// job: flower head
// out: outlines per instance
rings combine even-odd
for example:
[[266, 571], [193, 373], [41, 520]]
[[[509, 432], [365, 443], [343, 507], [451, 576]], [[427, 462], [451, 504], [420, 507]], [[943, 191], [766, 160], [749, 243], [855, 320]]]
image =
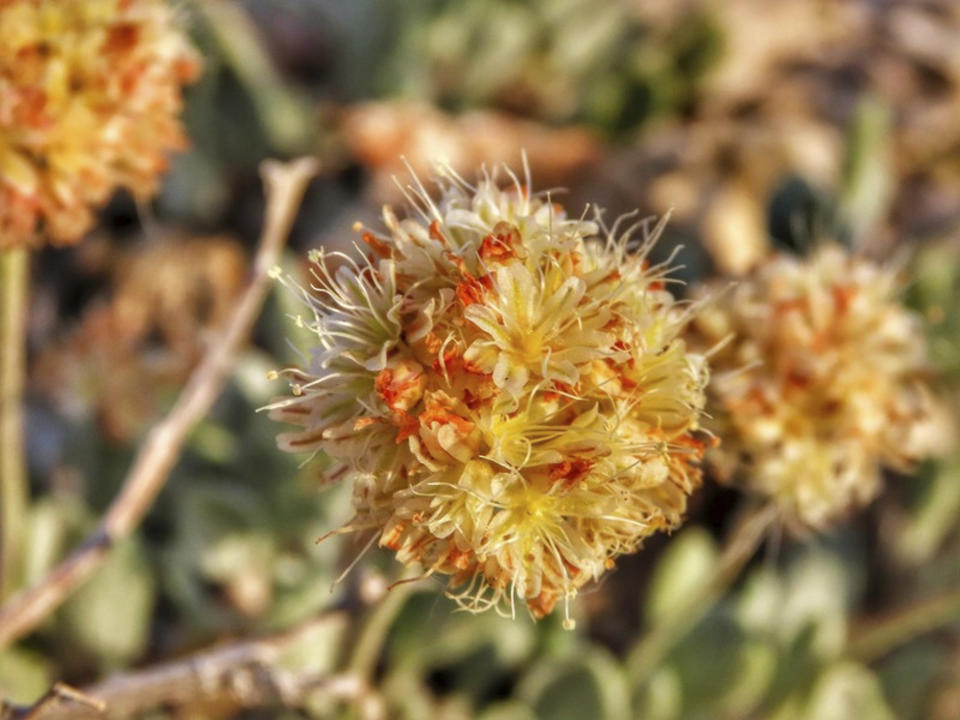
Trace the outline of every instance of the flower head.
[[0, 0], [0, 161], [0, 246], [38, 243], [41, 235], [58, 244], [77, 240], [92, 224], [91, 208], [103, 203], [117, 186], [144, 198], [154, 192], [157, 176], [166, 168], [166, 153], [185, 144], [177, 116], [181, 104], [180, 87], [198, 73], [198, 59], [173, 23], [172, 10], [161, 0]]
[[[516, 180], [504, 190], [487, 174], [473, 188], [447, 168], [436, 204], [419, 183], [408, 192], [414, 214], [400, 221], [389, 207], [384, 209], [384, 234], [357, 227], [368, 250], [363, 260], [316, 252], [311, 289], [302, 291], [317, 338], [310, 367], [288, 370], [294, 394], [273, 404], [273, 417], [302, 427], [280, 436], [281, 447], [293, 451], [326, 451], [353, 480], [356, 516], [346, 527], [373, 531], [403, 561], [449, 576], [461, 604], [474, 610], [522, 601], [539, 617], [611, 567], [616, 556], [636, 550], [647, 535], [679, 525], [690, 493], [697, 487], [703, 444], [696, 437], [707, 373], [703, 356], [688, 352], [680, 335], [692, 312], [664, 288], [665, 266], [650, 267], [646, 256], [658, 233], [640, 222], [623, 233], [598, 221], [568, 218], [563, 208]], [[630, 240], [637, 228], [644, 227], [644, 243]]]
[[869, 502], [878, 491], [881, 465], [903, 470], [940, 444], [939, 418], [923, 380], [927, 354], [918, 317], [906, 309], [898, 298], [899, 284], [894, 270], [850, 254], [838, 246], [825, 245], [806, 260], [786, 255], [774, 256], [723, 298], [698, 315], [694, 328], [710, 344], [732, 337], [712, 358], [711, 409], [725, 443], [717, 459], [731, 471], [741, 458], [744, 466], [738, 474], [747, 488], [772, 499], [794, 525], [821, 527], [851, 509]]

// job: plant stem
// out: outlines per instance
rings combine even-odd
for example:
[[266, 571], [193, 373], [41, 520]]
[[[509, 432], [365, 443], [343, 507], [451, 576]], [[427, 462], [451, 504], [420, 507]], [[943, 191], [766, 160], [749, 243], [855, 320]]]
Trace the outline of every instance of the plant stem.
[[317, 164], [313, 159], [303, 158], [286, 164], [267, 162], [260, 167], [268, 195], [264, 227], [251, 278], [224, 329], [212, 343], [167, 415], [151, 429], [136, 455], [120, 490], [94, 530], [81, 545], [33, 585], [23, 590], [0, 605], [0, 650], [32, 631], [101, 566], [116, 543], [132, 534], [150, 508], [179, 459], [181, 449], [189, 434], [217, 399], [233, 368], [235, 357], [248, 337], [270, 286], [270, 276], [278, 260], [307, 184], [317, 171]]
[[14, 248], [0, 252], [0, 599], [11, 593], [18, 585], [21, 560], [22, 531], [28, 494], [24, 447], [22, 398], [25, 376], [25, 348], [29, 259], [26, 248]]
[[927, 633], [954, 622], [960, 621], [960, 589], [953, 589], [942, 594], [921, 600], [905, 607], [896, 610], [887, 615], [866, 622], [853, 632], [847, 650], [849, 655], [865, 663], [875, 661], [921, 634]]
[[390, 630], [393, 624], [415, 587], [415, 578], [405, 574], [401, 580], [390, 587], [385, 595], [367, 611], [366, 616], [361, 618], [352, 640], [347, 646], [353, 646], [347, 657], [343, 677], [350, 677], [356, 684], [357, 690], [343, 716], [344, 720], [382, 720], [387, 717], [384, 701], [375, 684], [375, 672]]
[[[31, 706], [17, 707], [0, 701], [0, 720], [123, 720], [146, 717], [161, 709], [167, 716], [196, 717], [202, 708], [217, 707], [218, 717], [232, 716], [244, 709], [258, 709], [279, 712], [279, 708], [300, 709], [310, 694], [322, 691], [337, 699], [351, 700], [359, 687], [350, 677], [329, 673], [326, 668], [287, 664], [287, 655], [309, 642], [338, 642], [349, 620], [343, 612], [328, 612], [280, 634], [224, 643], [178, 658], [147, 667], [117, 672], [96, 684], [78, 691], [58, 685]], [[106, 706], [98, 712], [95, 706]]]
[[762, 542], [768, 529], [777, 517], [777, 510], [773, 505], [767, 505], [748, 512], [732, 531], [717, 561], [713, 574], [685, 597], [677, 602], [667, 616], [663, 618], [645, 634], [629, 657], [628, 664], [630, 675], [639, 684], [644, 683], [667, 655], [686, 635], [717, 603], [736, 579]]
[[354, 645], [348, 663], [347, 672], [360, 678], [366, 683], [370, 683], [389, 631], [396, 617], [415, 588], [415, 582], [400, 582], [388, 591], [366, 618]]

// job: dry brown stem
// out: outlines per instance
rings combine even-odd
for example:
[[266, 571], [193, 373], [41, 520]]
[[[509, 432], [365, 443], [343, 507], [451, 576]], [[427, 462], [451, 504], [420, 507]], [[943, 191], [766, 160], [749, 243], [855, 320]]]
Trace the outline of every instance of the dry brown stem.
[[96, 530], [70, 555], [36, 584], [13, 597], [0, 608], [0, 649], [32, 631], [99, 567], [113, 546], [134, 531], [154, 501], [179, 457], [182, 445], [193, 428], [208, 411], [219, 394], [229, 374], [236, 354], [246, 340], [259, 312], [269, 286], [269, 272], [276, 264], [306, 186], [316, 171], [316, 161], [301, 159], [286, 165], [265, 162], [262, 171], [268, 197], [263, 231], [250, 281], [221, 336], [212, 343], [167, 416], [152, 429], [138, 452], [119, 492]]
[[[224, 711], [261, 707], [301, 707], [311, 693], [323, 693], [332, 700], [353, 700], [364, 691], [362, 682], [354, 676], [300, 671], [285, 666], [285, 657], [295, 646], [334, 636], [349, 620], [343, 613], [329, 613], [280, 635], [235, 642], [141, 670], [119, 673], [70, 697], [62, 697], [54, 702], [45, 700], [53, 691], [29, 708], [15, 709], [19, 713], [30, 711], [31, 715], [11, 714], [8, 720], [28, 718], [32, 720], [119, 720], [138, 716], [156, 707], [179, 708], [214, 707]], [[87, 702], [77, 702], [78, 696], [85, 698]]]
[[66, 684], [58, 682], [46, 693], [32, 705], [20, 707], [5, 702], [0, 705], [0, 720], [35, 720], [42, 717], [59, 717], [61, 712], [72, 705], [93, 716], [100, 717], [105, 710], [105, 705], [102, 701]]

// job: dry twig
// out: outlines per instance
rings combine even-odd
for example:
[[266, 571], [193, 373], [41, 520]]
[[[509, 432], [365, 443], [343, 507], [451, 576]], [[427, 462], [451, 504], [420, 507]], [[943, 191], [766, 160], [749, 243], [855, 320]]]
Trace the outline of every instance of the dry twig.
[[267, 205], [264, 227], [250, 282], [221, 337], [213, 342], [168, 415], [151, 430], [137, 455], [118, 495], [114, 500], [96, 531], [74, 552], [36, 584], [12, 598], [0, 610], [0, 649], [33, 630], [100, 566], [110, 549], [135, 529], [155, 499], [179, 457], [181, 448], [189, 433], [209, 409], [219, 394], [229, 374], [235, 355], [248, 336], [268, 289], [269, 272], [276, 264], [306, 186], [317, 170], [315, 160], [302, 159], [286, 165], [266, 163], [262, 172], [267, 189]]
[[[319, 638], [330, 638], [342, 631], [348, 620], [342, 613], [331, 613], [280, 635], [232, 643], [142, 670], [119, 673], [96, 685], [84, 689], [84, 695], [101, 702], [101, 708], [73, 703], [47, 706], [29, 717], [33, 720], [118, 720], [138, 716], [156, 707], [185, 708], [209, 705], [232, 710], [272, 706], [296, 708], [301, 706], [313, 692], [322, 692], [331, 699], [352, 700], [362, 691], [362, 683], [351, 675], [299, 672], [283, 666], [285, 655], [297, 645], [312, 644]], [[18, 720], [27, 716], [17, 715]]]
[[19, 707], [5, 702], [0, 705], [0, 720], [36, 720], [43, 717], [61, 717], [64, 710], [71, 707], [86, 713], [90, 716], [100, 717], [105, 710], [105, 705], [102, 701], [68, 685], [58, 682], [45, 694], [30, 706]]

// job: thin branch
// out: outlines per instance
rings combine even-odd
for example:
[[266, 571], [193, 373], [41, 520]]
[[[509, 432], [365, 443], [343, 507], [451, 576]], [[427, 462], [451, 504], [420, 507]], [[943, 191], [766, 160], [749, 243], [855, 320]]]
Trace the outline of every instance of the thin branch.
[[854, 627], [847, 649], [849, 655], [863, 662], [873, 662], [918, 636], [960, 621], [960, 589], [953, 589], [939, 595], [924, 599], [880, 617], [865, 621]]
[[28, 251], [22, 246], [0, 252], [0, 601], [12, 592], [20, 580], [20, 569], [22, 554], [22, 534], [28, 494], [24, 444], [23, 413], [22, 405], [25, 374], [26, 323], [29, 268]]
[[177, 460], [188, 434], [207, 412], [219, 394], [229, 374], [236, 354], [246, 339], [258, 315], [269, 286], [269, 272], [276, 264], [306, 186], [317, 170], [316, 161], [302, 158], [287, 165], [265, 163], [262, 170], [267, 196], [265, 224], [250, 282], [221, 337], [213, 342], [168, 415], [151, 430], [137, 455], [118, 495], [114, 500], [96, 531], [74, 552], [35, 585], [12, 598], [0, 610], [0, 650], [33, 630], [99, 567], [114, 544], [129, 535], [138, 525], [160, 491]]
[[[300, 708], [313, 693], [322, 692], [332, 699], [353, 700], [362, 692], [362, 682], [350, 675], [303, 671], [286, 665], [288, 656], [296, 655], [300, 647], [342, 636], [349, 618], [342, 613], [330, 613], [275, 636], [235, 642], [141, 670], [118, 673], [102, 682], [83, 689], [84, 694], [100, 703], [104, 710], [73, 704], [46, 708], [31, 720], [121, 720], [139, 716], [158, 707], [182, 709], [210, 706], [233, 710], [267, 707]], [[327, 648], [316, 648], [321, 656], [331, 654]]]
[[4, 702], [0, 707], [0, 720], [37, 720], [43, 717], [61, 716], [64, 709], [72, 706], [95, 717], [101, 717], [107, 706], [102, 701], [64, 683], [58, 682], [45, 694], [32, 705], [20, 707]]
[[711, 576], [673, 606], [666, 617], [660, 619], [655, 627], [646, 633], [630, 657], [628, 663], [631, 676], [637, 684], [644, 682], [660, 664], [670, 651], [717, 603], [739, 575], [743, 568], [759, 547], [779, 513], [773, 505], [767, 505], [748, 513], [734, 529], [725, 544]]

